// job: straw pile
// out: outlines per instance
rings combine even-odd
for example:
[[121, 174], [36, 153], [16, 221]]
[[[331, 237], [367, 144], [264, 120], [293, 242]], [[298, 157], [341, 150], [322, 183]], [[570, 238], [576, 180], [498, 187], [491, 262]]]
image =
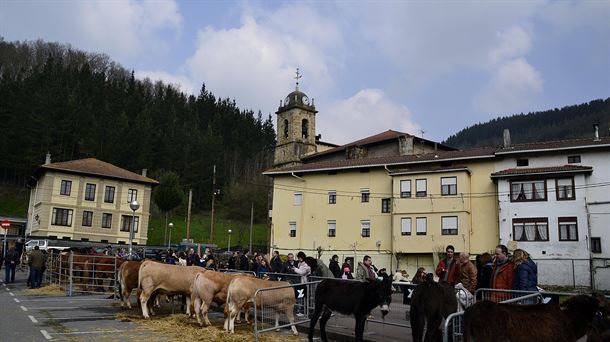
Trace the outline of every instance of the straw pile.
[[[162, 334], [167, 336], [171, 336], [170, 341], [204, 341], [227, 342], [233, 342], [254, 341], [253, 326], [245, 324], [236, 324], [234, 334], [229, 334], [223, 330], [224, 319], [215, 319], [209, 318], [212, 322], [212, 326], [204, 327], [200, 327], [195, 319], [189, 319], [183, 314], [177, 314], [166, 316], [152, 316], [150, 320], [145, 320], [140, 314], [130, 313], [118, 313], [116, 316], [117, 320], [128, 322], [133, 322], [141, 326]], [[300, 341], [299, 337], [291, 335], [291, 330], [283, 329], [282, 332], [267, 332], [261, 335], [260, 341], [267, 342], [275, 342]]]
[[25, 295], [52, 295], [56, 296], [61, 295], [65, 295], [65, 292], [59, 285], [55, 284], [51, 284], [43, 287], [32, 289], [25, 289], [21, 291]]

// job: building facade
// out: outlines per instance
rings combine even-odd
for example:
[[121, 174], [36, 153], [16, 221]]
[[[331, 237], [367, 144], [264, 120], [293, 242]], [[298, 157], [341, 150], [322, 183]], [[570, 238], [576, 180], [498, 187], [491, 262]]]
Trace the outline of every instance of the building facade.
[[[28, 213], [29, 224], [25, 235], [32, 237], [124, 244], [128, 244], [130, 227], [134, 229], [133, 244], [146, 244], [152, 188], [159, 183], [148, 177], [134, 173], [105, 162], [92, 158], [63, 162], [51, 163], [48, 155], [47, 162], [36, 170], [30, 182], [31, 192]], [[139, 203], [139, 207], [135, 212], [131, 210], [130, 203], [135, 200]]]

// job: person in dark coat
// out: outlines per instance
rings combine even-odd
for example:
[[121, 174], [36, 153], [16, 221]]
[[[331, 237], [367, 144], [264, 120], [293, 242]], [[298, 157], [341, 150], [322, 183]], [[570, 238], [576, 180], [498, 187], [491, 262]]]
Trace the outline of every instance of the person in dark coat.
[[342, 274], [342, 271], [338, 261], [338, 255], [333, 255], [330, 261], [329, 266], [330, 271], [332, 272], [335, 278], [341, 278]]
[[512, 285], [512, 290], [533, 291], [538, 291], [537, 286], [537, 265], [529, 258], [529, 254], [525, 251], [521, 249], [516, 249], [513, 253], [513, 262], [515, 266]]
[[248, 258], [246, 254], [247, 254], [247, 251], [244, 251], [244, 253], [240, 255], [238, 254], [239, 256], [238, 260], [239, 260], [238, 268], [239, 270], [248, 271], [250, 270], [250, 263]]
[[234, 252], [232, 256], [229, 259], [227, 268], [235, 271], [238, 258], [238, 252]]
[[271, 262], [271, 272], [276, 273], [280, 273], [282, 269], [282, 262], [280, 258], [279, 252], [277, 250], [273, 252], [273, 254], [270, 264]]
[[491, 279], [493, 270], [493, 258], [491, 254], [486, 252], [479, 256], [478, 263], [479, 269], [477, 275], [477, 288], [490, 288]]
[[42, 251], [40, 251], [39, 246], [35, 246], [33, 251], [29, 254], [29, 261], [31, 281], [31, 288], [40, 288], [42, 279], [42, 269], [44, 266], [46, 258]]
[[15, 277], [15, 271], [16, 267], [19, 263], [20, 257], [19, 253], [16, 251], [15, 247], [11, 247], [7, 253], [4, 261], [5, 267], [5, 283], [14, 283]]

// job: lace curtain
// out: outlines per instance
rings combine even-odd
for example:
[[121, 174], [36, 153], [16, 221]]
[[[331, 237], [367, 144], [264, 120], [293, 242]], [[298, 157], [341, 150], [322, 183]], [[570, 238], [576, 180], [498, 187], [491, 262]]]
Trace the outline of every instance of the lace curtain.
[[547, 240], [548, 238], [548, 233], [547, 224], [545, 223], [538, 223], [537, 226], [538, 233], [542, 241], [543, 240]]

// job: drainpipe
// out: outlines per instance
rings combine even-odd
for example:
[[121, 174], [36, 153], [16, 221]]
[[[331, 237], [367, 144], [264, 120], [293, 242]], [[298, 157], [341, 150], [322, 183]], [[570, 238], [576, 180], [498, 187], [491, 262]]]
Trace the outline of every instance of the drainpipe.
[[298, 179], [299, 180], [303, 182], [305, 182], [305, 179], [299, 176], [295, 175], [295, 173], [293, 172], [291, 172], [291, 176]]
[[[394, 241], [394, 198], [393, 194], [394, 184], [394, 179], [391, 175], [391, 198], [390, 196], [391, 201], [390, 222], [390, 257], [390, 272], [391, 274], [394, 269], [393, 267], [394, 249], [393, 245]], [[384, 165], [384, 168], [388, 173], [389, 176], [390, 171], [387, 166], [388, 165]], [[398, 260], [397, 263], [398, 265]]]
[[595, 278], [594, 273], [596, 270], [593, 264], [593, 257], [591, 249], [591, 231], [592, 231], [591, 227], [590, 218], [589, 205], [587, 202], [586, 197], [585, 200], [584, 198], [587, 221], [587, 228], [588, 236], [586, 240], [587, 242], [587, 247], [589, 254], [590, 274], [591, 290], [594, 291], [595, 289]]
[[34, 221], [34, 209], [36, 202], [37, 198], [38, 182], [40, 180], [32, 176], [29, 176], [36, 181], [36, 184], [34, 190], [34, 199], [30, 201], [30, 205], [31, 209], [29, 217], [29, 224], [24, 233], [24, 240], [28, 234], [28, 230], [29, 231], [29, 235], [31, 235], [33, 223]]

